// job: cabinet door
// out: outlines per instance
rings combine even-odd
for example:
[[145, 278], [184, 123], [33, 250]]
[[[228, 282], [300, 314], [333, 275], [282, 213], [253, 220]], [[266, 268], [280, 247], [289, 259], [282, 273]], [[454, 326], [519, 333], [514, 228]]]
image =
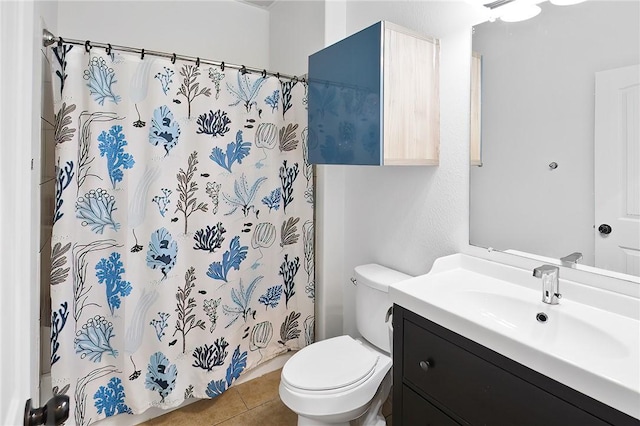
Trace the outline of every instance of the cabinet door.
[[383, 111], [383, 160], [385, 165], [439, 165], [440, 125], [439, 66], [439, 40], [421, 35], [385, 21], [385, 31]]
[[308, 133], [308, 159], [311, 164], [331, 164], [378, 165], [382, 164], [382, 151], [381, 147], [382, 133], [381, 81], [382, 75], [382, 23], [380, 22], [309, 56]]
[[404, 336], [403, 369], [404, 381], [410, 383], [466, 421], [472, 424], [533, 426], [602, 425], [606, 423], [536, 386], [457, 346], [405, 319], [404, 324]]
[[402, 421], [401, 425], [412, 426], [456, 426], [460, 425], [430, 403], [421, 397], [407, 386], [403, 386], [403, 409], [401, 415]]
[[440, 118], [439, 83], [439, 41], [387, 22], [379, 22], [309, 56], [308, 133], [308, 159], [311, 164], [388, 165], [437, 165], [439, 161]]

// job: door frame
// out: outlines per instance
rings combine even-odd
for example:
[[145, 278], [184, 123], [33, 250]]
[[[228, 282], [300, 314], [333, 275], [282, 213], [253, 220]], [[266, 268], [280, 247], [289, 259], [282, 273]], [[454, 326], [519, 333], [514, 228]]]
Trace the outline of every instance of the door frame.
[[35, 5], [33, 0], [21, 1], [0, 1], [0, 51], [2, 55], [0, 68], [0, 165], [0, 424], [17, 425], [22, 423], [25, 401], [31, 397], [35, 406], [39, 405], [40, 322], [39, 317], [39, 266], [38, 257], [40, 234], [40, 206], [38, 186], [40, 175], [40, 137], [41, 65], [39, 59], [42, 40], [40, 25], [36, 24]]

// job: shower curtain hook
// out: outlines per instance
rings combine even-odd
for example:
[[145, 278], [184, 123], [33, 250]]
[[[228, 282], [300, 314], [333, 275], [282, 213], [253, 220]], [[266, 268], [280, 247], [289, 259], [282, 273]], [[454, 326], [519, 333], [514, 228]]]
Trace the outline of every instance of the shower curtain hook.
[[280, 74], [278, 71], [276, 74], [276, 77], [279, 81], [280, 79]]
[[106, 54], [109, 55], [111, 55], [112, 49], [112, 47], [110, 43], [108, 43], [106, 50]]
[[62, 37], [58, 37], [58, 47], [62, 48], [64, 42]]
[[267, 77], [267, 73], [265, 69], [263, 69], [262, 74], [262, 78], [266, 78]]
[[175, 64], [176, 60], [176, 54], [174, 53], [173, 52], [171, 60], [172, 64]]
[[141, 50], [141, 60], [144, 60], [145, 53], [145, 49], [143, 47]]
[[294, 76], [292, 80], [294, 81], [294, 84], [297, 84], [299, 81], [297, 76]]
[[225, 67], [225, 64], [223, 60], [220, 65], [221, 71], [224, 71]]
[[199, 69], [200, 65], [200, 59], [201, 58], [197, 57], [196, 62], [196, 67], [198, 67]]
[[244, 75], [248, 73], [247, 69], [246, 69], [245, 65], [242, 65], [242, 66], [240, 70], [241, 74]]
[[90, 51], [90, 50], [92, 47], [89, 40], [86, 40], [85, 43], [85, 50], [88, 54]]

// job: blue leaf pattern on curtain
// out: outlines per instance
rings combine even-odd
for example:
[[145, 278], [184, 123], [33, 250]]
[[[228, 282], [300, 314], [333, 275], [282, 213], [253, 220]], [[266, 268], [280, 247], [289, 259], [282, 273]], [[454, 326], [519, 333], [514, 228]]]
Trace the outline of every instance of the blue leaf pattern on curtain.
[[116, 187], [116, 183], [122, 181], [124, 175], [121, 168], [128, 169], [132, 168], [135, 163], [133, 157], [129, 154], [124, 152], [124, 147], [128, 144], [122, 131], [122, 126], [115, 125], [107, 132], [103, 131], [98, 137], [100, 154], [101, 157], [106, 157], [107, 161], [107, 167], [110, 180], [114, 190]]
[[106, 386], [100, 386], [94, 395], [94, 404], [97, 409], [98, 414], [101, 414], [104, 410], [105, 416], [109, 417], [117, 414], [126, 413], [130, 413], [131, 411], [124, 401], [125, 397], [124, 387], [122, 385], [122, 381], [116, 377], [112, 377], [109, 381]]
[[102, 258], [96, 266], [96, 275], [99, 284], [104, 284], [106, 291], [107, 303], [113, 316], [114, 310], [120, 307], [121, 303], [120, 297], [124, 297], [129, 295], [132, 289], [130, 282], [122, 280], [122, 274], [126, 272], [120, 259], [120, 254], [115, 252], [110, 255], [108, 259]]
[[147, 266], [153, 269], [159, 269], [162, 273], [162, 280], [167, 279], [167, 273], [172, 269], [175, 264], [177, 259], [178, 245], [166, 228], [163, 227], [153, 232], [149, 244], [149, 248], [146, 259]]
[[87, 86], [95, 101], [102, 106], [107, 99], [116, 104], [120, 101], [120, 96], [114, 94], [112, 90], [112, 85], [116, 83], [115, 74], [114, 70], [108, 66], [105, 60], [101, 57], [92, 57], [88, 67], [84, 72], [84, 79], [87, 80]]
[[123, 53], [111, 55], [96, 47], [90, 53], [64, 45], [52, 48], [55, 109], [60, 120], [54, 163], [57, 167], [52, 258], [58, 272], [51, 280], [52, 307], [51, 357], [53, 385], [68, 389], [74, 413], [66, 424], [87, 425], [108, 416], [139, 414], [152, 407], [173, 408], [188, 398], [214, 398], [236, 384], [243, 374], [271, 358], [312, 343], [314, 326], [313, 170], [306, 160], [307, 136], [306, 85], [251, 74], [159, 58], [141, 60], [139, 55]]
[[155, 146], [161, 145], [168, 156], [170, 150], [176, 146], [180, 133], [180, 125], [175, 121], [174, 116], [170, 109], [165, 105], [163, 105], [154, 110], [153, 116], [151, 122], [151, 128], [149, 132], [149, 142]]

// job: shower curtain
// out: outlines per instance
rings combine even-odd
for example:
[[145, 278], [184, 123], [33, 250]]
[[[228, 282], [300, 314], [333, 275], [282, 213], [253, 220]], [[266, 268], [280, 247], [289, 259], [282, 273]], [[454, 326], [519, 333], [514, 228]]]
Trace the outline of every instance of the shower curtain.
[[242, 373], [275, 356], [312, 343], [314, 331], [314, 272], [313, 171], [307, 160], [306, 84], [212, 66], [60, 43], [51, 50], [55, 109], [56, 176], [51, 268], [52, 325], [50, 338], [53, 391], [70, 395], [72, 416], [68, 424], [86, 425], [108, 416], [140, 413], [150, 407], [173, 408], [188, 398], [214, 398], [234, 384]]

